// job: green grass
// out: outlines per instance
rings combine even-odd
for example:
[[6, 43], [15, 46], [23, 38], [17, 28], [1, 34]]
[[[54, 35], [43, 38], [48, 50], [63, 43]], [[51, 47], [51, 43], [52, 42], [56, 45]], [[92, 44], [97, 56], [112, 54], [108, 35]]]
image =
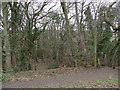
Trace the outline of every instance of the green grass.
[[108, 83], [111, 83], [113, 85], [117, 85], [118, 83], [118, 79], [112, 79], [108, 80]]
[[6, 82], [7, 78], [12, 74], [8, 73], [2, 73], [0, 76], [0, 81], [4, 82], [5, 80]]
[[70, 86], [69, 84], [68, 88], [72, 88], [71, 84]]
[[86, 88], [87, 86], [87, 84], [84, 84], [83, 87]]

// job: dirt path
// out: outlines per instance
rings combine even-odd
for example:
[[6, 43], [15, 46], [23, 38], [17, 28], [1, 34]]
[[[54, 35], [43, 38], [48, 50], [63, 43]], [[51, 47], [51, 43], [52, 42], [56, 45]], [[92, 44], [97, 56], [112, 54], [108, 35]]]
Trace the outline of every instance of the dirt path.
[[39, 88], [44, 86], [45, 88], [45, 86], [48, 87], [55, 87], [68, 85], [72, 85], [85, 82], [97, 80], [103, 80], [111, 78], [118, 78], [118, 72], [117, 68], [116, 70], [111, 69], [113, 68], [103, 67], [105, 68], [98, 69], [94, 70], [96, 69], [83, 69], [76, 73], [74, 73], [67, 75], [68, 74], [60, 76], [58, 76], [60, 75], [56, 76], [42, 77], [36, 78], [30, 81], [23, 81], [19, 82], [7, 83], [3, 84], [3, 88]]

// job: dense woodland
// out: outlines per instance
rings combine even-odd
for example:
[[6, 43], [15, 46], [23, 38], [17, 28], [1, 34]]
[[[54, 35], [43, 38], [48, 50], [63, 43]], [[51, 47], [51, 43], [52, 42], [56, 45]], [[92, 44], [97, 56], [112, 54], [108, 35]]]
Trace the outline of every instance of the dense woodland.
[[87, 2], [87, 0], [81, 0], [81, 2], [52, 2], [48, 1], [44, 2], [0, 2], [0, 59], [0, 64], [2, 71], [6, 72], [13, 71], [17, 72], [19, 71], [34, 70], [38, 70], [42, 63], [48, 66], [48, 69], [53, 68], [59, 68], [60, 66], [65, 67], [88, 67], [92, 66], [96, 68], [103, 66], [117, 66], [120, 59], [120, 5], [120, 1], [112, 2], [108, 2], [106, 1], [102, 2], [102, 0], [98, 2]]

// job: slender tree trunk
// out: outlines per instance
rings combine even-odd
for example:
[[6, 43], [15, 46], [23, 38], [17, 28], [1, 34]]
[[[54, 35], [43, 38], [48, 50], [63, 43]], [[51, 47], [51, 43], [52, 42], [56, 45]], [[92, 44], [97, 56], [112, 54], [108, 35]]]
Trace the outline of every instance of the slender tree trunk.
[[35, 70], [37, 69], [36, 65], [37, 59], [37, 43], [39, 42], [35, 41], [34, 40], [35, 44], [33, 48], [34, 50], [33, 49], [34, 54], [33, 52], [34, 56], [33, 65], [33, 67], [34, 65], [33, 70]]
[[6, 71], [10, 71], [8, 70], [12, 69], [11, 66], [11, 60], [10, 47], [9, 39], [8, 28], [8, 9], [7, 5], [8, 3], [7, 2], [3, 2], [2, 4], [3, 12], [3, 18], [4, 28], [3, 32], [4, 36], [4, 42], [5, 40], [4, 44], [5, 42], [4, 46], [5, 44], [5, 48], [6, 62]]
[[118, 32], [118, 66], [120, 66], [120, 29]]
[[[2, 30], [0, 30], [0, 76], [1, 78], [2, 68]], [[1, 1], [0, 3], [0, 16], [1, 14]]]
[[95, 14], [95, 22], [94, 31], [95, 29], [94, 34], [94, 66], [96, 69], [97, 63], [97, 16]]
[[58, 51], [56, 47], [57, 45], [56, 46], [57, 42], [57, 38], [56, 35], [57, 37], [56, 32], [56, 28], [54, 23], [53, 26], [53, 33], [54, 41], [53, 52], [54, 52], [53, 55], [55, 54], [54, 58], [55, 57], [54, 59], [56, 59], [58, 63], [57, 54], [57, 50]]
[[[0, 75], [2, 73], [2, 31], [0, 29]], [[2, 76], [0, 76], [0, 77], [1, 77]]]
[[14, 12], [15, 8], [14, 10], [16, 2], [15, 1], [11, 7], [11, 18], [12, 24], [11, 22], [12, 32], [12, 49], [11, 47], [12, 51], [12, 61], [15, 71], [16, 69], [16, 53], [17, 55], [16, 51], [17, 53], [16, 46], [16, 29], [15, 22], [16, 24], [15, 19], [15, 13]]
[[[80, 31], [81, 27], [80, 29], [79, 17], [77, 5], [77, 2], [75, 2], [75, 6], [76, 16], [77, 26], [79, 39], [78, 37], [78, 46], [80, 46], [80, 51], [82, 51], [83, 50], [82, 45], [81, 30]], [[82, 17], [81, 16], [81, 18], [82, 18]], [[78, 49], [78, 51], [79, 51], [79, 50]]]
[[69, 26], [70, 28], [69, 24], [69, 20], [68, 17], [67, 13], [68, 15], [65, 2], [64, 0], [63, 2], [61, 2], [62, 9], [65, 17], [66, 25], [67, 33], [67, 37], [68, 51], [69, 54], [68, 58], [69, 56], [70, 65], [72, 65], [72, 63], [71, 62], [73, 61], [72, 52], [73, 54], [72, 48], [73, 44], [72, 46], [72, 39], [70, 30]]
[[[119, 29], [118, 32], [118, 68], [120, 65], [120, 6], [119, 8], [119, 12], [118, 10], [119, 14], [118, 19], [119, 17], [118, 22]], [[120, 69], [119, 68], [119, 70], [120, 70]]]

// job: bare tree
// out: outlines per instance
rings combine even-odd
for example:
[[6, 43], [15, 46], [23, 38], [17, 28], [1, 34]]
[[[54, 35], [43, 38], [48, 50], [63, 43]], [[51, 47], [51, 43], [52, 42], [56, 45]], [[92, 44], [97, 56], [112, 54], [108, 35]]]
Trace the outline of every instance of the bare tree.
[[97, 6], [97, 3], [92, 4], [94, 13], [94, 66], [96, 69], [97, 65], [97, 60], [99, 65], [100, 63], [98, 62], [100, 62], [98, 58], [97, 57], [97, 42], [98, 44], [97, 37], [97, 21], [98, 13], [101, 3], [101, 1]]
[[5, 49], [4, 47], [5, 55], [6, 59], [5, 57], [6, 64], [6, 71], [8, 71], [12, 68], [11, 64], [11, 60], [10, 47], [9, 39], [8, 26], [8, 6], [7, 8], [8, 3], [7, 2], [3, 2], [2, 4], [3, 16], [4, 29], [3, 32], [4, 37], [4, 41]]
[[[80, 53], [83, 49], [81, 36], [81, 29], [82, 29], [80, 25], [82, 24], [79, 22], [79, 18], [78, 7], [77, 2], [75, 2], [75, 6], [76, 18], [77, 23], [78, 35], [79, 36], [78, 41], [79, 42], [78, 46], [80, 46]], [[82, 7], [81, 14], [83, 12], [83, 4]], [[83, 17], [80, 18], [83, 19]], [[83, 15], [81, 15], [81, 16], [82, 16]]]
[[62, 9], [64, 14], [66, 23], [67, 35], [67, 41], [68, 49], [69, 57], [68, 55], [70, 62], [71, 66], [73, 64], [71, 62], [73, 61], [72, 52], [72, 39], [71, 35], [69, 22], [67, 9], [66, 6], [65, 1], [64, 1], [62, 2], [61, 3]]

